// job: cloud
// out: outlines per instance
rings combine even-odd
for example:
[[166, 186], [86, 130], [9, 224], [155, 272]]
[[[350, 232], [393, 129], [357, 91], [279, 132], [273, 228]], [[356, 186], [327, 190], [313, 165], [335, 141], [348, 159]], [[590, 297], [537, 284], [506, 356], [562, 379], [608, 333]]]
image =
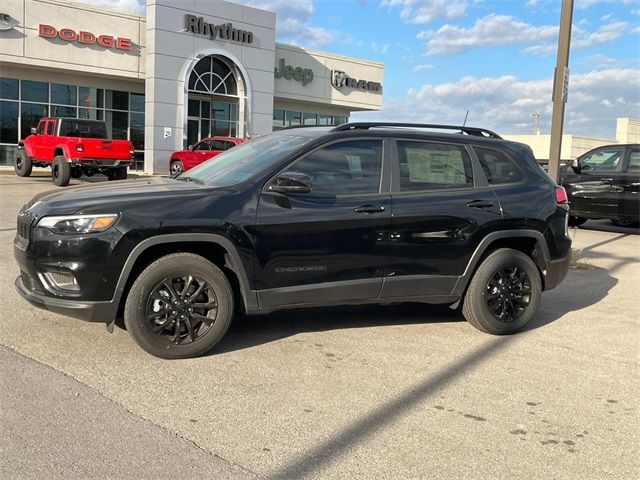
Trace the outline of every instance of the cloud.
[[621, 3], [627, 5], [635, 4], [637, 0], [580, 0], [575, 2], [575, 8], [584, 10], [590, 8], [595, 5], [601, 3], [608, 3], [606, 4], [615, 3]]
[[524, 43], [556, 41], [558, 34], [558, 27], [554, 25], [535, 26], [518, 20], [508, 15], [499, 15], [493, 13], [477, 20], [470, 28], [447, 24], [437, 30], [421, 31], [417, 38], [427, 40], [426, 49], [427, 55], [445, 54], [450, 55], [459, 53], [475, 47], [484, 46], [499, 46]]
[[93, 4], [99, 7], [121, 11], [129, 12], [141, 15], [145, 14], [146, 0], [81, 0], [79, 3]]
[[[384, 98], [381, 112], [360, 112], [352, 114], [352, 120], [387, 120], [425, 123], [460, 124], [469, 110], [468, 124], [488, 128], [504, 134], [530, 133], [532, 126], [530, 114], [534, 112], [541, 113], [540, 126], [543, 132], [550, 132], [552, 78], [523, 81], [511, 75], [496, 77], [463, 77], [457, 81], [437, 84], [426, 84], [416, 89], [410, 89], [405, 98]], [[637, 79], [640, 75], [640, 69], [603, 69], [584, 74], [575, 74], [570, 77], [568, 102], [566, 106], [564, 131], [568, 134], [587, 135], [602, 138], [615, 138], [615, 117], [637, 117], [640, 110], [640, 91], [637, 87]]]
[[422, 64], [420, 65], [416, 65], [412, 71], [416, 73], [423, 72], [430, 70], [434, 68], [434, 65], [426, 64]]
[[460, 17], [464, 15], [468, 6], [468, 1], [464, 0], [381, 0], [380, 7], [386, 7], [390, 10], [400, 7], [400, 19], [406, 23], [417, 24], [426, 24], [442, 18], [452, 19]]
[[313, 0], [234, 0], [237, 2], [276, 13], [276, 34], [279, 41], [306, 47], [321, 47], [335, 42], [341, 34], [311, 24], [310, 19], [315, 12], [315, 5]]
[[386, 44], [378, 44], [374, 41], [370, 42], [370, 47], [373, 52], [379, 54], [386, 54], [390, 48], [390, 44], [384, 43]]

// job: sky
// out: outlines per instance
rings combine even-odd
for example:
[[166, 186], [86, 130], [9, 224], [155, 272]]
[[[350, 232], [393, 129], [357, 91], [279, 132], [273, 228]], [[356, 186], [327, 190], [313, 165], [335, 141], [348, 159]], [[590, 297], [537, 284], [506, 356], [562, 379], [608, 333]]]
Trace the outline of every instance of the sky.
[[[427, 123], [462, 124], [468, 110], [467, 124], [492, 129], [501, 134], [530, 134], [534, 129], [533, 113], [539, 114], [539, 128], [544, 135], [550, 133], [552, 80], [556, 59], [561, 0], [237, 0], [236, 2], [276, 12], [276, 37], [278, 41], [384, 63], [383, 106], [380, 112], [360, 112], [352, 114], [351, 120], [404, 121]], [[633, 0], [575, 0], [571, 41], [569, 94], [565, 112], [564, 134], [582, 135], [614, 140], [616, 117], [640, 118], [640, 2]], [[144, 14], [144, 0], [82, 0], [99, 6]]]

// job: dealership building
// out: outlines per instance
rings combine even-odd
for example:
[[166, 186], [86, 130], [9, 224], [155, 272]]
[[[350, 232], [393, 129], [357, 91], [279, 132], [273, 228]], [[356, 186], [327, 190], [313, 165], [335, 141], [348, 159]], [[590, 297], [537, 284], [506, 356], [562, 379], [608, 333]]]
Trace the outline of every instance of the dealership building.
[[170, 153], [195, 143], [202, 138], [215, 135], [241, 137], [258, 136], [289, 125], [331, 125], [345, 123], [352, 111], [379, 110], [381, 106], [384, 68], [381, 63], [276, 43], [275, 13], [219, 0], [148, 0], [145, 16], [97, 8], [92, 5], [58, 0], [4, 0], [0, 5], [0, 165], [10, 165], [18, 140], [26, 137], [42, 116], [61, 116], [104, 120], [111, 138], [131, 140], [136, 150], [136, 167], [150, 173], [167, 173]]

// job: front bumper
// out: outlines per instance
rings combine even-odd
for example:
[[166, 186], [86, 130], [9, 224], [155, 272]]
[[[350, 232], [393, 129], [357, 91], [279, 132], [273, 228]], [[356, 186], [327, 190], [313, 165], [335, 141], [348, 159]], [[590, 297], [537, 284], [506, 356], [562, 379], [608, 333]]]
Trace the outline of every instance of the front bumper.
[[554, 260], [549, 261], [549, 262], [545, 277], [545, 290], [549, 290], [554, 288], [562, 282], [567, 275], [571, 264], [572, 256], [571, 257], [571, 250], [567, 256]]
[[35, 307], [56, 313], [90, 322], [99, 322], [108, 323], [114, 320], [116, 316], [118, 305], [111, 301], [96, 301], [70, 300], [66, 299], [49, 297], [34, 291], [29, 290], [23, 281], [22, 276], [18, 276], [15, 281], [16, 291], [26, 300]]

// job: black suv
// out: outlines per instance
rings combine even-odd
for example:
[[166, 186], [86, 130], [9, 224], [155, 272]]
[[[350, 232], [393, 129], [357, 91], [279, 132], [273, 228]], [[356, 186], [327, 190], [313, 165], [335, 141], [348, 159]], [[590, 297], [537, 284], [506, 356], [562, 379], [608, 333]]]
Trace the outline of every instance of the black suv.
[[570, 203], [571, 216], [569, 220], [570, 226], [578, 226], [590, 219], [609, 219], [616, 225], [626, 227], [636, 225], [640, 222], [640, 144], [615, 144], [596, 148], [582, 155], [566, 167], [562, 175], [562, 184], [566, 189]]
[[[284, 129], [237, 147], [175, 178], [154, 178], [80, 187], [38, 195], [20, 211], [14, 251], [21, 273], [15, 283], [20, 295], [37, 307], [90, 321], [112, 323], [120, 317], [136, 342], [149, 353], [166, 359], [197, 356], [211, 349], [224, 336], [235, 312], [266, 312], [285, 308], [345, 304], [416, 302], [459, 306], [467, 320], [478, 329], [493, 334], [510, 334], [522, 328], [535, 314], [543, 290], [553, 288], [566, 276], [570, 262], [570, 239], [567, 232], [568, 208], [566, 195], [537, 164], [528, 146], [503, 140], [493, 132], [478, 128], [404, 124], [353, 123], [340, 126]], [[456, 129], [453, 134], [433, 129]]]

